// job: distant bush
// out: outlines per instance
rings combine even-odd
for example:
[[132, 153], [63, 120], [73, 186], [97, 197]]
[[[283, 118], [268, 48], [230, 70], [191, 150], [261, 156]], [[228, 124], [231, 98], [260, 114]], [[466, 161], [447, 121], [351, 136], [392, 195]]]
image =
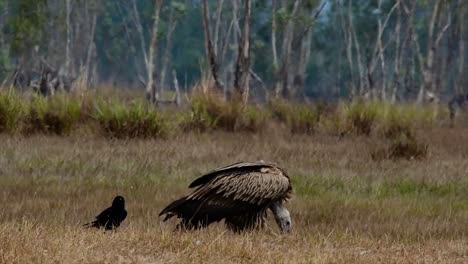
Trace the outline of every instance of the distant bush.
[[[436, 106], [405, 104], [392, 104], [381, 101], [363, 102], [365, 101], [341, 102], [336, 105], [314, 104], [299, 104], [279, 99], [271, 100], [264, 106], [250, 104], [245, 106], [238, 102], [228, 102], [219, 95], [207, 93], [195, 93], [190, 97], [188, 110], [184, 108], [163, 112], [143, 100], [135, 100], [136, 94], [125, 93], [116, 91], [117, 95], [112, 96], [112, 90], [104, 90], [99, 92], [93, 91], [81, 95], [59, 94], [49, 97], [34, 96], [30, 97], [23, 97], [10, 91], [0, 93], [0, 133], [5, 132], [12, 133], [18, 131], [28, 134], [35, 133], [50, 133], [60, 135], [70, 134], [82, 125], [91, 132], [102, 133], [107, 137], [120, 138], [128, 138], [167, 137], [171, 127], [180, 129], [185, 132], [196, 131], [200, 132], [218, 130], [230, 132], [245, 132], [258, 133], [266, 130], [269, 123], [282, 124], [277, 128], [286, 130], [292, 133], [312, 134], [318, 131], [342, 137], [349, 134], [384, 137], [383, 138], [397, 142], [402, 136], [414, 141], [415, 131], [419, 128], [434, 125], [444, 113]], [[402, 141], [402, 145], [412, 145], [410, 140], [407, 144]]]
[[29, 104], [28, 111], [25, 117], [24, 132], [28, 134], [40, 132], [41, 133], [51, 133], [61, 135], [69, 134], [78, 123], [81, 113], [81, 106], [79, 100], [70, 96], [62, 95], [55, 95], [57, 96], [49, 97], [35, 96]]
[[397, 138], [401, 136], [405, 136], [413, 139], [414, 130], [413, 132], [414, 123], [405, 113], [405, 112], [401, 107], [387, 104], [385, 106], [384, 113], [380, 116], [379, 127], [379, 131], [384, 137], [389, 139], [393, 139]]
[[238, 131], [259, 132], [264, 130], [270, 118], [269, 113], [264, 109], [254, 106], [248, 106], [241, 110], [241, 117], [237, 120], [235, 130]]
[[377, 102], [363, 102], [357, 101], [353, 102], [345, 108], [345, 113], [348, 125], [351, 131], [359, 135], [370, 135], [372, 131], [378, 116], [379, 110], [382, 106]]
[[254, 106], [248, 106], [244, 107], [241, 103], [235, 102], [226, 102], [225, 100], [214, 95], [192, 95], [190, 103], [190, 113], [184, 117], [181, 123], [182, 128], [184, 131], [195, 130], [201, 131], [201, 132], [209, 130], [222, 130], [231, 132], [240, 131], [258, 132], [262, 130], [268, 120], [268, 114], [264, 111]]
[[274, 118], [283, 123], [289, 128], [292, 133], [311, 133], [316, 130], [320, 120], [321, 116], [324, 111], [323, 105], [319, 104], [315, 105], [293, 104], [284, 100], [278, 99], [269, 102], [269, 108]]
[[105, 136], [112, 138], [163, 138], [167, 136], [168, 132], [168, 121], [162, 114], [157, 111], [155, 107], [140, 100], [134, 100], [128, 105], [116, 100], [111, 100], [107, 101], [101, 100], [95, 105], [95, 118], [102, 130]]
[[19, 129], [22, 116], [24, 113], [24, 103], [21, 97], [16, 94], [17, 93], [11, 92], [2, 92], [0, 95], [0, 133], [5, 132], [13, 133]]
[[388, 150], [388, 157], [391, 159], [406, 159], [410, 160], [415, 159], [423, 159], [427, 157], [428, 151], [428, 145], [423, 143], [418, 142], [415, 138], [411, 136], [401, 135], [401, 136], [393, 140]]
[[404, 132], [390, 140], [391, 141], [385, 145], [387, 146], [383, 148], [379, 148], [371, 153], [371, 157], [375, 160], [390, 159], [394, 160], [399, 159], [416, 160], [420, 160], [426, 158], [428, 154], [428, 145], [424, 143], [419, 142], [413, 134], [408, 134]]

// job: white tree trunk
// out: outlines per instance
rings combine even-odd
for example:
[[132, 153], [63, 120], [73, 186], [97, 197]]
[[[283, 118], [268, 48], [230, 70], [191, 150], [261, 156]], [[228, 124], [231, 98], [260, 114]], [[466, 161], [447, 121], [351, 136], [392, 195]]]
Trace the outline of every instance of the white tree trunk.
[[159, 23], [159, 15], [162, 3], [162, 0], [155, 0], [154, 20], [151, 34], [151, 38], [148, 52], [147, 69], [147, 73], [146, 94], [150, 101], [154, 103], [157, 101], [158, 97], [154, 83], [155, 63], [155, 56], [157, 45], [157, 38]]

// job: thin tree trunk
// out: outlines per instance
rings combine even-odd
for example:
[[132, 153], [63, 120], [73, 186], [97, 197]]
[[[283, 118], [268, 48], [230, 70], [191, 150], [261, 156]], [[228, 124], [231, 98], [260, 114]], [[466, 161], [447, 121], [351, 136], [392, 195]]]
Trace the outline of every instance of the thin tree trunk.
[[172, 71], [173, 77], [174, 87], [176, 95], [175, 100], [177, 106], [179, 106], [181, 105], [181, 101], [179, 85], [178, 83], [176, 71], [174, 70]]
[[169, 61], [169, 57], [171, 52], [172, 44], [172, 35], [176, 27], [177, 23], [178, 22], [174, 20], [174, 7], [171, 6], [170, 15], [169, 14], [168, 30], [166, 36], [166, 44], [164, 53], [163, 58], [162, 69], [160, 79], [160, 83], [159, 87], [162, 94], [163, 93], [165, 85], [165, 81], [166, 73], [168, 67]]
[[393, 84], [393, 89], [391, 97], [391, 103], [395, 103], [396, 101], [396, 95], [398, 90], [402, 83], [401, 82], [401, 76], [400, 71], [402, 58], [401, 41], [401, 8], [399, 5], [397, 8], [397, 17], [395, 29], [395, 59], [394, 63]]
[[211, 73], [215, 83], [216, 88], [219, 92], [224, 90], [223, 84], [220, 82], [218, 74], [219, 72], [219, 68], [216, 59], [216, 55], [214, 49], [210, 31], [210, 23], [208, 17], [209, 17], [207, 4], [207, 0], [202, 0], [202, 10], [203, 24], [205, 43], [205, 49], [207, 57], [207, 60], [209, 64], [211, 69]]
[[66, 42], [65, 69], [65, 73], [68, 77], [70, 73], [70, 68], [71, 58], [70, 54], [71, 36], [70, 16], [71, 10], [71, 0], [66, 0]]
[[89, 86], [91, 78], [92, 72], [91, 65], [93, 54], [95, 51], [95, 45], [94, 41], [95, 37], [95, 32], [97, 20], [97, 10], [96, 10], [92, 20], [91, 31], [89, 41], [88, 49], [86, 58], [86, 62], [85, 66], [86, 74], [85, 80], [86, 88]]
[[235, 75], [235, 88], [238, 95], [242, 96], [242, 101], [245, 106], [248, 102], [249, 88], [249, 82], [250, 56], [250, 30], [251, 8], [251, 0], [244, 0], [244, 13], [243, 30], [240, 41]]
[[459, 45], [458, 64], [458, 71], [456, 83], [456, 90], [458, 94], [464, 93], [462, 85], [464, 74], [464, 69], [465, 47], [465, 42], [464, 38], [465, 22], [466, 24], [465, 17], [465, 8], [464, 4], [461, 8], [460, 12], [459, 25], [459, 42], [458, 47]]
[[[433, 65], [435, 48], [434, 44], [434, 29], [436, 25], [440, 6], [441, 0], [436, 0], [431, 18], [429, 25], [427, 41], [427, 51], [426, 62], [422, 68], [424, 80], [423, 84], [421, 85], [418, 97], [418, 102], [422, 104], [424, 97], [426, 90], [432, 90], [433, 80]], [[420, 58], [420, 62], [423, 60]], [[420, 48], [419, 51], [420, 54]]]
[[295, 0], [292, 12], [289, 20], [287, 23], [286, 28], [283, 35], [282, 52], [282, 64], [278, 75], [282, 78], [278, 81], [282, 84], [277, 83], [275, 88], [281, 89], [276, 91], [276, 95], [278, 96], [280, 95], [287, 98], [289, 97], [290, 89], [289, 85], [290, 83], [290, 77], [289, 73], [290, 61], [294, 28], [293, 18], [297, 12], [299, 5], [300, 0]]
[[346, 46], [345, 50], [348, 63], [349, 70], [351, 78], [351, 96], [356, 96], [357, 93], [356, 80], [354, 73], [353, 53], [352, 50], [352, 35], [348, 30], [346, 26], [345, 18], [344, 17], [344, 12], [341, 4], [342, 3], [338, 4], [340, 16], [340, 21], [341, 29], [344, 39]]
[[[434, 63], [432, 69], [431, 73], [433, 77], [433, 83], [430, 91], [434, 93], [437, 86], [438, 92], [442, 92], [445, 90], [446, 78], [446, 68], [451, 56], [447, 54], [447, 50], [442, 48], [441, 47], [440, 42], [448, 28], [449, 28], [452, 22], [452, 16], [451, 9], [449, 6], [447, 9], [447, 21], [445, 25], [439, 32], [434, 42], [434, 52], [439, 50], [442, 52], [435, 53], [433, 57], [437, 58], [437, 63]], [[435, 82], [434, 80], [435, 77]]]
[[[232, 49], [231, 59], [230, 60], [227, 67], [227, 75], [226, 80], [230, 87], [234, 87], [235, 78], [235, 74], [237, 59], [238, 55], [237, 55], [239, 44], [239, 39], [241, 35], [241, 31], [238, 18], [239, 14], [239, 0], [232, 0], [232, 29], [232, 43], [230, 45], [237, 48]], [[228, 92], [228, 97], [231, 97], [231, 91], [225, 91]]]
[[219, 48], [219, 35], [221, 20], [222, 9], [224, 4], [224, 0], [220, 0], [218, 4], [218, 8], [216, 12], [216, 19], [214, 35], [214, 47], [215, 53], [218, 57], [220, 53]]
[[[306, 77], [306, 73], [307, 67], [309, 63], [311, 51], [312, 35], [312, 27], [308, 26], [305, 36], [302, 40], [300, 49], [298, 65], [297, 66], [297, 72], [293, 84], [294, 88], [294, 92], [299, 92], [301, 96], [304, 96], [304, 88]], [[310, 17], [314, 16], [315, 9], [311, 9]]]
[[[348, 21], [349, 25], [348, 29], [351, 35], [352, 40], [354, 44], [356, 52], [356, 58], [358, 70], [359, 80], [359, 86], [358, 84], [359, 94], [361, 95], [365, 93], [367, 89], [366, 89], [363, 63], [361, 57], [361, 50], [360, 46], [354, 26], [352, 11], [351, 6], [352, 8], [352, 0], [349, 0], [348, 5]], [[372, 85], [369, 80], [369, 86], [371, 86]], [[367, 87], [370, 88], [372, 87]]]
[[273, 69], [275, 73], [278, 69], [278, 59], [276, 43], [276, 31], [277, 27], [276, 22], [276, 0], [272, 0], [272, 21], [271, 40], [272, 49], [273, 61]]
[[156, 103], [159, 98], [154, 84], [155, 66], [155, 61], [157, 45], [157, 39], [159, 23], [159, 15], [162, 3], [162, 0], [155, 0], [154, 21], [152, 29], [151, 38], [148, 53], [147, 70], [147, 74], [146, 93], [147, 97], [152, 103]]
[[143, 28], [140, 17], [136, 2], [136, 0], [132, 0], [135, 22], [135, 25], [140, 39], [140, 43], [144, 61], [146, 71], [148, 72], [148, 67], [147, 69], [148, 63], [148, 58], [146, 48], [146, 42], [144, 37]]
[[[378, 24], [378, 28], [379, 34], [378, 43], [379, 57], [381, 64], [381, 99], [385, 101], [387, 96], [386, 95], [386, 77], [385, 66], [384, 49], [382, 43], [382, 37], [385, 28], [383, 27], [381, 18], [379, 15]], [[378, 7], [380, 11], [382, 7], [382, 0], [378, 0]]]

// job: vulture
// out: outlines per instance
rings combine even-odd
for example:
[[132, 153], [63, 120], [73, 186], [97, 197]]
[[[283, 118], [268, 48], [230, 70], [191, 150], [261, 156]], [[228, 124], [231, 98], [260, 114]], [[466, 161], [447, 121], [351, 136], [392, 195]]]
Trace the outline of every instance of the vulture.
[[108, 208], [103, 211], [97, 216], [95, 221], [88, 223], [84, 225], [86, 227], [105, 228], [105, 230], [111, 230], [116, 228], [120, 226], [121, 222], [123, 222], [127, 215], [127, 211], [125, 209], [125, 198], [121, 196], [117, 196], [113, 199], [112, 206]]
[[292, 227], [290, 212], [284, 207], [284, 203], [291, 197], [292, 189], [290, 179], [284, 170], [273, 163], [259, 161], [257, 162], [242, 162], [216, 169], [194, 180], [188, 187], [196, 189], [190, 194], [172, 202], [160, 212], [159, 216], [165, 215], [164, 222], [175, 216], [180, 219], [177, 229], [189, 230], [203, 228], [214, 222], [218, 222], [224, 219], [225, 226], [235, 232], [239, 232], [264, 227], [268, 208], [272, 211], [277, 224], [283, 233], [289, 232]]

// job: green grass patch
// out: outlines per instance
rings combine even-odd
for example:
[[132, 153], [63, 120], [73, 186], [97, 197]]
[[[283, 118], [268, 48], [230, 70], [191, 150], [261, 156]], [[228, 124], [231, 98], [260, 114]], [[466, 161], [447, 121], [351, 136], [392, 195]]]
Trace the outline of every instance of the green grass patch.
[[456, 197], [459, 199], [468, 201], [468, 182], [438, 182], [434, 180], [429, 181], [409, 179], [401, 177], [379, 181], [375, 180], [368, 181], [363, 178], [345, 178], [329, 176], [330, 177], [320, 176], [309, 177], [307, 176], [297, 176], [292, 178], [295, 194], [299, 196], [308, 197], [321, 197], [325, 195], [364, 198], [376, 198], [409, 197], [436, 197], [440, 198], [449, 197]]
[[60, 135], [65, 135], [71, 133], [73, 129], [77, 126], [81, 115], [81, 105], [79, 100], [73, 97], [65, 95], [57, 95], [52, 97], [47, 97], [37, 96], [33, 97], [28, 107], [28, 111], [25, 117], [24, 132], [28, 134], [35, 133], [50, 133]]
[[7, 92], [0, 92], [0, 133], [6, 132], [11, 133], [17, 131], [20, 127], [21, 118], [25, 111], [24, 107], [24, 103], [21, 97], [11, 90]]
[[195, 95], [191, 97], [190, 106], [190, 111], [188, 115], [183, 115], [181, 126], [184, 131], [189, 131], [193, 130], [202, 132], [212, 130], [222, 130], [230, 132], [246, 131], [251, 132], [259, 132], [263, 130], [269, 118], [268, 112], [258, 107], [252, 105], [244, 106], [240, 103], [236, 102], [226, 102], [225, 100], [214, 95]]
[[125, 104], [117, 100], [100, 100], [95, 107], [94, 119], [97, 121], [105, 136], [111, 138], [165, 138], [169, 132], [169, 127], [168, 120], [153, 106], [141, 100], [135, 100], [128, 104]]
[[289, 128], [292, 133], [302, 133], [309, 134], [315, 132], [318, 126], [321, 117], [324, 111], [323, 105], [319, 104], [314, 105], [296, 104], [291, 103], [281, 99], [277, 99], [269, 102], [268, 106], [274, 118], [279, 121], [285, 124]]

